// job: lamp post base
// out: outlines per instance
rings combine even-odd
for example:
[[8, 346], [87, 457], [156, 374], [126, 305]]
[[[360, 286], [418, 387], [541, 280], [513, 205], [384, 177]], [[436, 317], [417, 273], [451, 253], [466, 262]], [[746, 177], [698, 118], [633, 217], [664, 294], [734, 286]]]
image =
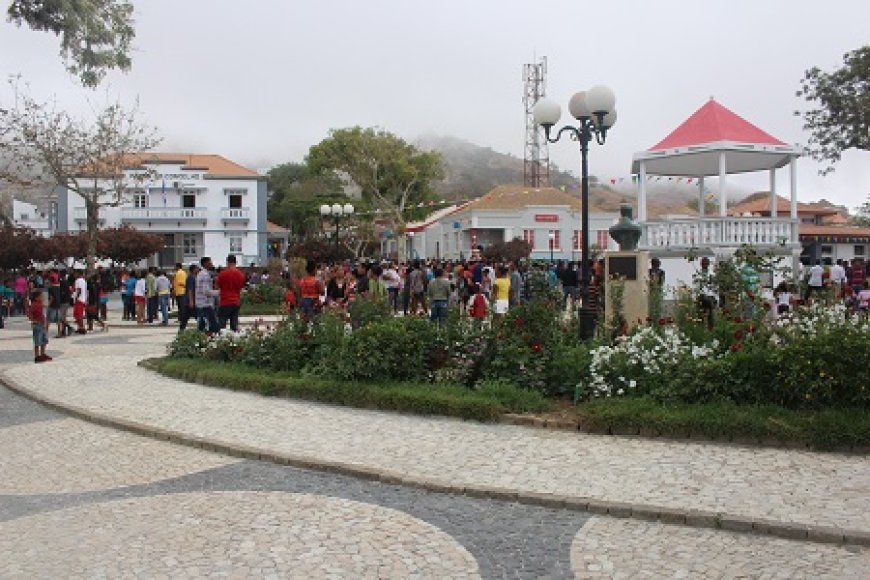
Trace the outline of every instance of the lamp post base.
[[585, 306], [580, 306], [579, 313], [579, 332], [581, 340], [589, 340], [594, 338], [595, 333], [597, 313], [595, 309]]

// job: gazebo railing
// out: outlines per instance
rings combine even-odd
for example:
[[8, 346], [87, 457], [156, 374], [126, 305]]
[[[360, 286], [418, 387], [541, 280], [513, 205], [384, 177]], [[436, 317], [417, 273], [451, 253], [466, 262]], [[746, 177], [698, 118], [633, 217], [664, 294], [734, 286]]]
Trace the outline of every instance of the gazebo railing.
[[751, 245], [757, 247], [773, 247], [798, 243], [796, 220], [784, 218], [744, 217], [707, 217], [703, 218], [678, 219], [665, 221], [650, 221], [640, 224], [643, 231], [640, 245], [642, 249], [653, 250], [675, 250], [711, 247], [738, 247], [744, 245]]

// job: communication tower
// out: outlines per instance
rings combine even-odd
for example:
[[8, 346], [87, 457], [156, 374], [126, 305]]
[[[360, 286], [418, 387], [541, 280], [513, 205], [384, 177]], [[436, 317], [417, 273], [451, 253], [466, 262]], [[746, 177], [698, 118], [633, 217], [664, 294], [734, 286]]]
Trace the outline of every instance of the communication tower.
[[546, 95], [545, 77], [546, 73], [546, 57], [542, 57], [538, 62], [523, 65], [525, 122], [524, 179], [524, 185], [531, 187], [546, 187], [550, 185], [549, 170], [548, 144], [544, 136], [542, 128], [535, 124], [533, 116], [533, 109], [538, 100]]

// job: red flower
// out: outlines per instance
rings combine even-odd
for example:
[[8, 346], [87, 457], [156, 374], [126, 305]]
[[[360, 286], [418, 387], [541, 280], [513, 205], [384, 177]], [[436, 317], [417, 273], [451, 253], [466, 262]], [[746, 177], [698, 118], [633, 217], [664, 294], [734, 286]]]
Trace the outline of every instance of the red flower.
[[742, 343], [738, 342], [733, 344], [730, 348], [731, 352], [736, 352], [742, 349], [743, 347]]
[[744, 335], [742, 330], [736, 330], [734, 334], [734, 338], [738, 341], [742, 340], [742, 339]]
[[664, 326], [667, 322], [665, 318], [659, 318], [658, 323], [660, 326]]
[[541, 348], [541, 344], [536, 342], [537, 343], [533, 343], [531, 346], [532, 351], [537, 353], [541, 351], [542, 347]]
[[524, 323], [524, 321], [520, 318], [516, 318], [514, 321], [515, 326], [520, 327], [522, 327]]
[[737, 316], [733, 319], [735, 323], [739, 324], [743, 322], [743, 318], [739, 316]]

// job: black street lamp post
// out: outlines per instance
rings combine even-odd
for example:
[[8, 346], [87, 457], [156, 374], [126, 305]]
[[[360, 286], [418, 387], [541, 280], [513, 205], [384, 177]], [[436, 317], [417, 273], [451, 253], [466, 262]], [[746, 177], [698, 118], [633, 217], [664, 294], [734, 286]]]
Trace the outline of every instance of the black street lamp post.
[[338, 203], [332, 204], [333, 205], [324, 204], [320, 206], [320, 212], [322, 217], [333, 217], [335, 222], [335, 229], [334, 244], [337, 251], [338, 247], [339, 237], [339, 226], [341, 217], [344, 216], [350, 217], [354, 212], [354, 206], [348, 203], [343, 205]]
[[590, 273], [588, 232], [589, 224], [588, 205], [589, 193], [588, 170], [588, 159], [589, 143], [594, 139], [600, 146], [605, 143], [607, 132], [616, 122], [615, 98], [614, 93], [607, 87], [599, 85], [587, 91], [576, 93], [569, 102], [569, 111], [578, 122], [577, 126], [566, 125], [559, 129], [555, 136], [551, 138], [551, 131], [561, 116], [561, 109], [558, 104], [547, 99], [540, 99], [534, 107], [534, 121], [544, 128], [547, 141], [551, 143], [557, 143], [566, 132], [572, 140], [579, 142], [581, 153], [581, 195], [582, 201], [581, 216], [581, 245], [582, 267], [580, 322], [580, 334], [583, 339], [591, 338], [594, 334], [597, 313], [589, 306]]

